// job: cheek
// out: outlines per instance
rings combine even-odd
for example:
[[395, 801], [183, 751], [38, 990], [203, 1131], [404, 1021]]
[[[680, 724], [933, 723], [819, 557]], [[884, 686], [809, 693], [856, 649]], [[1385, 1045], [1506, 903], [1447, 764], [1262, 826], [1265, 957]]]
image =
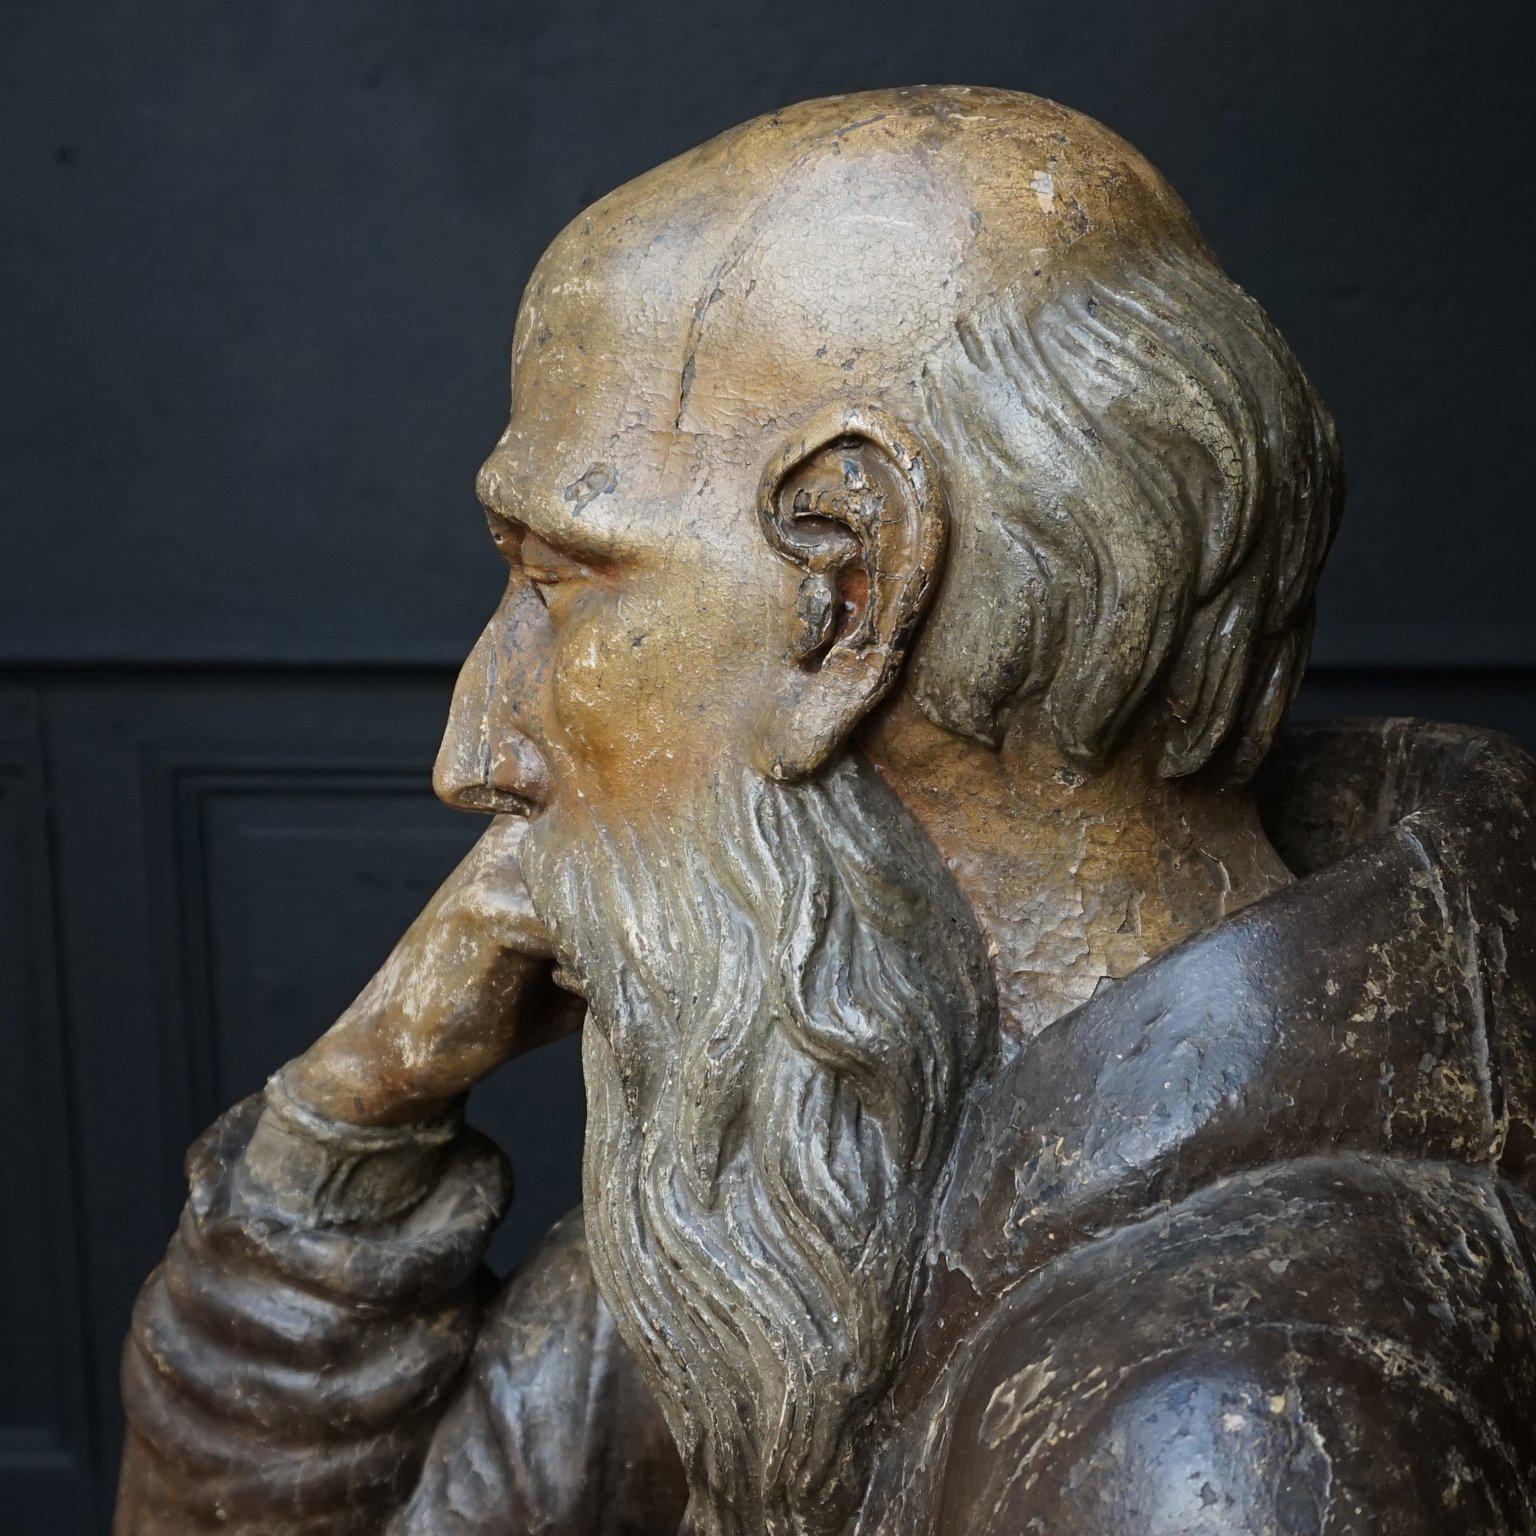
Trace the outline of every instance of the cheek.
[[557, 648], [551, 703], [563, 743], [580, 760], [598, 765], [651, 752], [654, 744], [645, 739], [655, 714], [650, 675], [655, 647], [644, 606], [624, 597], [582, 598], [562, 630]]
[[555, 658], [551, 706], [562, 743], [573, 756], [608, 778], [658, 784], [693, 765], [741, 750], [743, 732], [767, 689], [773, 687], [770, 638], [771, 604], [745, 594], [658, 589], [584, 595], [563, 618]]

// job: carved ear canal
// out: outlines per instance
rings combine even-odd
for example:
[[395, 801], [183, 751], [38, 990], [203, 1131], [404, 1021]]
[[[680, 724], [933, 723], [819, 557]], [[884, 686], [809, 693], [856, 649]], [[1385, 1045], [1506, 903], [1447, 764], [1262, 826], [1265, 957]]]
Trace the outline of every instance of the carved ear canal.
[[819, 665], [837, 637], [839, 600], [834, 582], [825, 575], [812, 573], [805, 576], [797, 587], [795, 612], [802, 637], [794, 652], [795, 661], [807, 665]]
[[878, 492], [868, 482], [860, 462], [861, 444], [849, 436], [828, 448], [826, 454], [798, 464], [797, 484], [786, 510], [781, 503], [772, 509], [771, 524], [765, 523], [770, 541], [779, 552], [807, 570], [797, 590], [796, 614], [802, 633], [795, 659], [819, 667], [835, 644], [864, 645], [869, 641], [870, 615], [868, 610], [870, 537], [877, 511]]
[[760, 486], [758, 512], [766, 539], [781, 556], [803, 571], [795, 598], [796, 642], [790, 659], [795, 669], [764, 728], [765, 769], [775, 777], [796, 779], [816, 770], [893, 683], [940, 572], [947, 530], [946, 508], [926, 452], [914, 434], [876, 406], [852, 405], [826, 412], [769, 464]]

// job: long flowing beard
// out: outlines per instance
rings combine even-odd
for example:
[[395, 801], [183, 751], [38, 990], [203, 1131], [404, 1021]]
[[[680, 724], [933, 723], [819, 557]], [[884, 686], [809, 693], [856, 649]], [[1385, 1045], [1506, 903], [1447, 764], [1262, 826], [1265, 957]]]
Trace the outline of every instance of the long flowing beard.
[[669, 1421], [691, 1483], [690, 1528], [697, 1532], [836, 1532], [851, 1519], [865, 1481], [867, 1441], [858, 1431], [885, 1391], [903, 1345], [934, 1184], [948, 1151], [964, 1088], [990, 1046], [996, 1024], [991, 975], [975, 920], [921, 830], [867, 766], [850, 758], [815, 784], [781, 786], [744, 772], [663, 824], [616, 826], [554, 812], [531, 829], [523, 859], [530, 893], [591, 1006], [584, 1055], [588, 1100], [584, 1214], [596, 1278]]

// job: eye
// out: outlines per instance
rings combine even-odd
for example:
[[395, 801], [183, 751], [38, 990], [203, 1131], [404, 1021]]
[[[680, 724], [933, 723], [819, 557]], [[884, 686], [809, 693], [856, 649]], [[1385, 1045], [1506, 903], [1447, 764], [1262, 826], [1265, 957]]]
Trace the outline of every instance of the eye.
[[582, 563], [531, 533], [525, 533], [521, 539], [520, 562], [523, 572], [541, 601], [548, 607], [548, 594], [553, 589], [580, 579], [591, 574]]

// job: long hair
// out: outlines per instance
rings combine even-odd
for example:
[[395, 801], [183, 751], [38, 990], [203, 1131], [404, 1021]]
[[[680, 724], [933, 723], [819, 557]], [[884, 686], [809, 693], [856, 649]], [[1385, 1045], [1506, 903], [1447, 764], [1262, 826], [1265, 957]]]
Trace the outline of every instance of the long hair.
[[982, 740], [997, 740], [1014, 705], [1036, 699], [1062, 751], [1090, 769], [1106, 762], [1133, 718], [1153, 708], [1162, 731], [1161, 773], [1172, 778], [1211, 768], [1228, 781], [1246, 780], [1263, 758], [1300, 681], [1312, 636], [1314, 588], [1342, 509], [1343, 473], [1333, 422], [1287, 346], [1258, 304], [1222, 273], [1191, 231], [1188, 240], [1113, 252], [1082, 272], [1055, 273], [994, 296], [956, 324], [953, 341], [928, 358], [919, 381], [925, 434], [942, 464], [956, 514], [948, 570], [909, 671], [908, 685], [928, 714], [949, 728]]

